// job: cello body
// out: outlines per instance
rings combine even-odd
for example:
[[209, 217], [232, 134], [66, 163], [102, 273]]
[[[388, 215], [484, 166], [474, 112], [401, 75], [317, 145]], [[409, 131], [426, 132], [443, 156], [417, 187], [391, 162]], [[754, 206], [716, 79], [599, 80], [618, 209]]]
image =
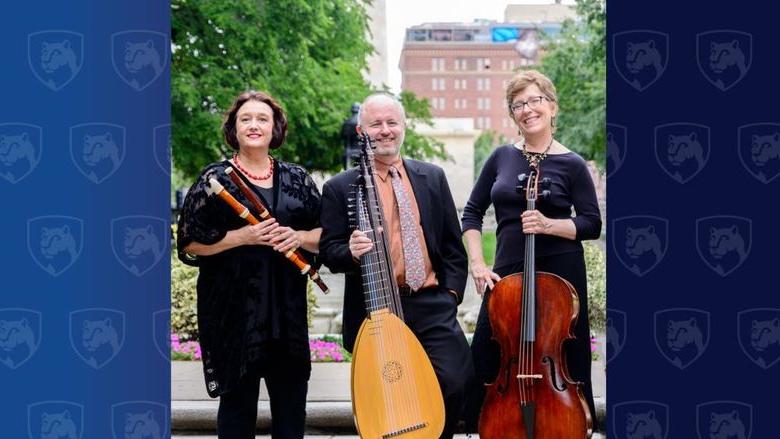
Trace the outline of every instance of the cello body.
[[563, 359], [563, 340], [574, 338], [572, 331], [579, 308], [579, 302], [574, 289], [569, 282], [556, 275], [544, 272], [536, 272], [536, 302], [541, 305], [536, 306], [536, 339], [530, 356], [527, 360], [534, 364], [534, 371], [541, 374], [542, 378], [534, 381], [529, 388], [535, 407], [533, 434], [528, 435], [521, 409], [521, 393], [518, 381], [519, 368], [521, 320], [519, 310], [523, 308], [523, 273], [506, 276], [496, 284], [489, 297], [488, 311], [494, 337], [501, 347], [500, 370], [495, 382], [488, 385], [479, 424], [480, 439], [573, 439], [590, 437], [592, 433], [592, 422], [589, 410], [579, 383], [572, 382]]
[[380, 439], [398, 437], [413, 439], [438, 438], [443, 430], [445, 421], [444, 403], [437, 377], [424, 349], [413, 333], [399, 317], [385, 310], [372, 313], [371, 317], [364, 320], [357, 335], [352, 363], [351, 384], [354, 417], [360, 437]]

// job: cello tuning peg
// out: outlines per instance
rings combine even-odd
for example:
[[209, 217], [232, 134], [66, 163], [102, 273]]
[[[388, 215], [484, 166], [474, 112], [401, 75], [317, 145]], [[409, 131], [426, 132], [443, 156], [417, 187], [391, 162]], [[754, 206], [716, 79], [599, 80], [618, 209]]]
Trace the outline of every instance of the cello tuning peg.
[[521, 184], [524, 184], [528, 177], [528, 175], [524, 173], [518, 175], [518, 179]]
[[551, 193], [551, 191], [546, 189], [542, 191], [540, 195], [541, 199], [545, 200], [545, 201], [550, 199]]
[[541, 180], [541, 185], [543, 189], [549, 189], [551, 185], [551, 179], [548, 177], [546, 177]]
[[518, 194], [524, 195], [525, 191], [525, 187], [523, 184], [515, 186], [515, 189]]

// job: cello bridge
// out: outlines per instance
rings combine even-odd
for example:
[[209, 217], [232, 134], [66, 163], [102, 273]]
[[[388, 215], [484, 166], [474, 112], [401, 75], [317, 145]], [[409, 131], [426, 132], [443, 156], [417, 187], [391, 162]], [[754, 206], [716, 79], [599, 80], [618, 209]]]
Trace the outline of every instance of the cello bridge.
[[543, 377], [543, 375], [539, 374], [518, 374], [517, 377], [517, 379], [542, 379]]

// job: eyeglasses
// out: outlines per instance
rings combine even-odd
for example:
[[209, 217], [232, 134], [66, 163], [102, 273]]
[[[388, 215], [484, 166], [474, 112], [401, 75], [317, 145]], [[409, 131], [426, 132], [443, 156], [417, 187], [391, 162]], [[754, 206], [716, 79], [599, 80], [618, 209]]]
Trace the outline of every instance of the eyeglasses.
[[550, 100], [543, 96], [537, 96], [531, 98], [526, 101], [519, 101], [510, 105], [510, 110], [514, 113], [522, 113], [523, 109], [524, 109], [525, 105], [528, 105], [529, 109], [533, 110], [539, 107], [543, 100]]

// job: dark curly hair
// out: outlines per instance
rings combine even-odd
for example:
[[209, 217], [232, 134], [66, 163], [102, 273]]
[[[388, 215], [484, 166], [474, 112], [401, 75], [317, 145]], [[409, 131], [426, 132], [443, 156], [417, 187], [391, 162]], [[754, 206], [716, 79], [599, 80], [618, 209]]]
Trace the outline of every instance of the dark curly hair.
[[269, 146], [272, 150], [278, 148], [284, 143], [286, 136], [288, 123], [285, 113], [277, 101], [269, 95], [263, 92], [250, 90], [242, 93], [236, 97], [232, 105], [226, 113], [222, 126], [222, 129], [225, 140], [234, 150], [239, 150], [239, 145], [236, 133], [236, 121], [238, 109], [248, 101], [253, 100], [267, 104], [272, 109], [273, 115], [273, 121], [272, 138]]

